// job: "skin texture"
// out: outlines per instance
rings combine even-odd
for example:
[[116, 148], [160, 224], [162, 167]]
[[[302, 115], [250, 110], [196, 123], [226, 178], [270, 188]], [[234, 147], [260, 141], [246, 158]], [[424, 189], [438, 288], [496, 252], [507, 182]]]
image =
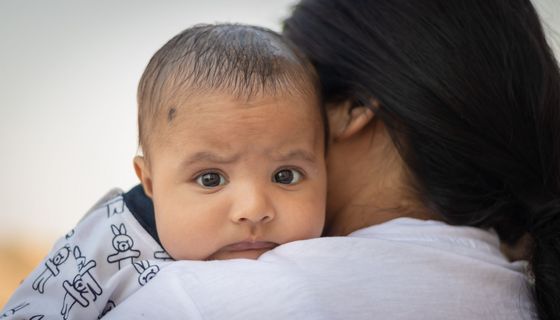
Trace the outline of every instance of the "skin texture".
[[[172, 118], [165, 117], [167, 122], [158, 125], [148, 145], [149, 160], [140, 156], [134, 159], [135, 168], [147, 194], [154, 202], [157, 229], [161, 242], [170, 255], [176, 259], [203, 260], [242, 258], [254, 259], [279, 244], [320, 236], [324, 225], [326, 194], [326, 174], [324, 154], [324, 139], [318, 103], [315, 97], [284, 94], [238, 99], [226, 94], [215, 93], [191, 97], [176, 109]], [[219, 177], [219, 186], [204, 187], [203, 177]], [[277, 180], [279, 172], [293, 174], [293, 179]]]

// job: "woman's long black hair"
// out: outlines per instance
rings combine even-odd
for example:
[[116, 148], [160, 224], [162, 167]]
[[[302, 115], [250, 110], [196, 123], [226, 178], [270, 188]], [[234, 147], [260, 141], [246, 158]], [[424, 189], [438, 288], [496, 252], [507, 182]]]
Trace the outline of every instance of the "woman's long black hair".
[[513, 243], [528, 232], [533, 240], [530, 255], [531, 275], [534, 279], [535, 302], [540, 319], [560, 319], [560, 77], [557, 63], [546, 41], [537, 13], [529, 0], [302, 0], [285, 23], [284, 34], [312, 60], [320, 75], [325, 101], [349, 99], [366, 104], [374, 99], [380, 102], [374, 113], [384, 122], [410, 170], [426, 205], [435, 210], [450, 224], [496, 228], [503, 241]]

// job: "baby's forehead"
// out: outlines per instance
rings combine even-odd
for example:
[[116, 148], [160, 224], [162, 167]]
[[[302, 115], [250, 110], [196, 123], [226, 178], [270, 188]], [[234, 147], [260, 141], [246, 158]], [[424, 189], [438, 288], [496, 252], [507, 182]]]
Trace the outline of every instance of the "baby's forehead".
[[321, 112], [320, 99], [317, 92], [311, 90], [307, 91], [294, 92], [287, 90], [279, 92], [263, 92], [253, 95], [241, 95], [226, 91], [206, 90], [191, 93], [177, 99], [166, 107], [161, 108], [162, 115], [159, 116], [164, 119], [168, 125], [172, 125], [176, 122], [183, 120], [195, 119], [199, 116], [220, 118], [223, 116], [230, 117], [236, 114], [243, 120], [243, 115], [250, 114], [254, 116], [259, 114], [259, 112], [272, 112], [279, 114], [288, 112], [303, 118], [314, 118], [320, 116]]
[[272, 131], [282, 136], [275, 141], [299, 140], [306, 137], [312, 145], [316, 139], [323, 137], [323, 121], [320, 110], [319, 99], [316, 94], [307, 94], [288, 92], [278, 92], [274, 94], [260, 94], [249, 97], [235, 95], [225, 92], [208, 92], [189, 95], [187, 99], [181, 99], [161, 110], [162, 114], [159, 121], [158, 138], [152, 142], [156, 144], [190, 138], [213, 144], [219, 144], [233, 137], [250, 140], [259, 140], [261, 134]]

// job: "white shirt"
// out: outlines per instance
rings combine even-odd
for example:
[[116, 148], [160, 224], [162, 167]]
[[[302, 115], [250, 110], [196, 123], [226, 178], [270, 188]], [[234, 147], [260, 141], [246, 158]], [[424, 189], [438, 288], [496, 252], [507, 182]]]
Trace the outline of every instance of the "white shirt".
[[533, 303], [528, 289], [530, 285], [525, 273], [526, 262], [510, 262], [499, 252], [499, 241], [495, 233], [476, 228], [450, 226], [440, 222], [401, 218], [383, 224], [359, 230], [346, 237], [319, 238], [286, 244], [266, 253], [258, 260], [237, 260], [204, 262], [183, 261], [164, 266], [152, 281], [134, 293], [106, 315], [107, 319], [309, 319], [535, 319]]

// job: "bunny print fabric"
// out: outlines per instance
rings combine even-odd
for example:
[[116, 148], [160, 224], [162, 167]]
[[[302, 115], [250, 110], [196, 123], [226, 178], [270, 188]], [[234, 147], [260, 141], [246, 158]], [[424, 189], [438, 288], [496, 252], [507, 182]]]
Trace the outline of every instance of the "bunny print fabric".
[[[52, 250], [33, 272], [26, 278], [12, 296], [0, 314], [0, 319], [99, 319], [132, 293], [146, 284], [164, 267], [172, 261], [171, 257], [166, 253], [158, 242], [153, 223], [153, 209], [148, 207], [145, 213], [132, 212], [131, 208], [137, 211], [144, 207], [134, 202], [139, 196], [127, 197], [127, 193], [115, 189], [111, 191], [96, 204], [82, 219], [73, 230], [57, 241]], [[141, 217], [152, 216], [146, 220]], [[137, 186], [133, 191], [138, 194]]]

